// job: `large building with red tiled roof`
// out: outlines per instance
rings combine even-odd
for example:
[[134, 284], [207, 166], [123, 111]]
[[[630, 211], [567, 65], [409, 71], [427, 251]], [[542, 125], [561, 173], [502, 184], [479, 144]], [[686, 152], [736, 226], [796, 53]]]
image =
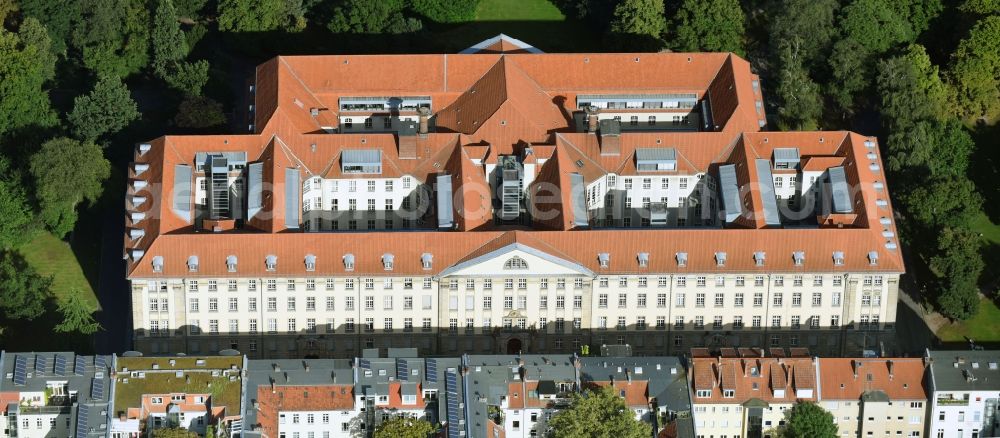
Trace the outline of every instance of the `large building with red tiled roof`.
[[698, 346], [807, 346], [817, 352], [861, 354], [863, 349], [892, 348], [898, 278], [904, 269], [876, 139], [849, 132], [768, 132], [760, 82], [745, 60], [730, 53], [546, 54], [523, 42], [502, 35], [458, 54], [297, 56], [273, 58], [257, 68], [249, 90], [247, 133], [204, 136], [164, 136], [138, 146], [127, 178], [125, 256], [131, 285], [136, 349], [147, 352], [210, 352], [233, 347], [254, 357], [352, 356], [369, 347], [418, 347], [422, 353], [570, 352], [586, 345], [629, 344], [640, 354], [667, 354]]

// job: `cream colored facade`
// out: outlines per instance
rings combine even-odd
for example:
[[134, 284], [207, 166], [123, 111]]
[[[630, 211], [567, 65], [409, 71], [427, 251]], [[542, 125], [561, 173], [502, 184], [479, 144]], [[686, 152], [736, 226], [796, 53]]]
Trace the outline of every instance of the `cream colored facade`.
[[293, 278], [180, 278], [131, 280], [136, 349], [149, 353], [212, 353], [232, 347], [253, 357], [351, 357], [368, 347], [417, 347], [421, 354], [469, 352], [577, 352], [582, 345], [629, 344], [640, 354], [675, 354], [697, 346], [807, 347], [816, 354], [857, 354], [866, 349], [891, 348], [899, 275], [860, 273], [746, 273], [718, 272], [682, 274], [606, 275], [518, 242], [424, 277], [396, 276], [363, 277], [325, 276]]
[[891, 436], [916, 437], [924, 436], [927, 405], [927, 399], [909, 400], [891, 400], [885, 397], [883, 392], [883, 397], [873, 396], [867, 396], [859, 400], [824, 400], [819, 404], [833, 415], [841, 437], [857, 437], [874, 436], [878, 437]]

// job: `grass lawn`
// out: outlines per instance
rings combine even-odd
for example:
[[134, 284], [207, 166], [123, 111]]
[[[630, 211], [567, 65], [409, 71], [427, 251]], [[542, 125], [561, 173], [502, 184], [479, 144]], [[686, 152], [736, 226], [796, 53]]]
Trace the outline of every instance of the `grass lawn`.
[[[69, 244], [46, 232], [40, 232], [34, 239], [21, 247], [19, 251], [28, 263], [37, 270], [40, 275], [53, 277], [52, 292], [57, 301], [62, 300], [72, 289], [79, 289], [83, 294], [83, 298], [97, 308], [98, 304], [95, 293], [88, 280], [80, 263]], [[91, 260], [90, 263], [97, 264], [98, 260]]]
[[477, 9], [477, 21], [564, 21], [566, 18], [558, 8], [548, 1], [542, 0], [482, 0]]
[[941, 327], [938, 331], [937, 335], [942, 342], [964, 342], [968, 336], [978, 342], [1000, 342], [1000, 308], [997, 307], [992, 300], [985, 298], [981, 300], [978, 312], [972, 319], [966, 321], [946, 325]]
[[443, 53], [460, 51], [481, 41], [496, 36], [501, 33], [526, 42], [546, 52], [594, 52], [601, 51], [601, 33], [595, 31], [582, 21], [566, 16], [552, 3], [546, 0], [481, 0], [477, 10], [476, 21], [458, 25], [438, 28], [442, 31], [435, 35], [435, 41], [444, 42]]

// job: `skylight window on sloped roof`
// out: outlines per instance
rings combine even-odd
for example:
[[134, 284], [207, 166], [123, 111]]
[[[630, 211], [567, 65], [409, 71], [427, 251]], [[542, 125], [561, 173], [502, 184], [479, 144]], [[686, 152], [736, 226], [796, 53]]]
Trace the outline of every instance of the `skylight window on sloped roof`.
[[227, 271], [230, 272], [236, 272], [237, 268], [237, 263], [238, 261], [237, 256], [233, 255], [229, 255], [226, 259]]
[[277, 256], [275, 255], [267, 255], [265, 258], [265, 264], [266, 270], [270, 271], [274, 271], [276, 270], [277, 262]]
[[315, 255], [311, 254], [307, 254], [304, 261], [305, 265], [306, 271], [315, 271], [316, 265], [316, 261], [317, 259]]
[[382, 261], [384, 269], [388, 271], [393, 269], [394, 261], [394, 255], [389, 253], [387, 253], [382, 256]]
[[353, 271], [355, 266], [355, 258], [353, 254], [349, 253], [343, 256], [343, 261], [345, 268], [345, 270], [349, 271]]
[[797, 266], [801, 266], [804, 264], [805, 256], [805, 252], [803, 251], [797, 251], [793, 252], [793, 260], [795, 265]]
[[647, 267], [649, 262], [649, 253], [647, 252], [641, 252], [637, 254], [637, 260], [640, 267]]
[[152, 266], [153, 272], [162, 272], [164, 263], [164, 260], [162, 256], [154, 256], [152, 259]]
[[754, 253], [754, 258], [756, 266], [763, 266], [765, 262], [766, 257], [766, 253], [762, 251], [758, 251]]
[[834, 251], [832, 255], [833, 259], [834, 265], [839, 266], [843, 265], [845, 261], [845, 255], [843, 251]]
[[198, 271], [199, 263], [199, 259], [197, 255], [193, 255], [188, 257], [187, 264], [188, 268], [190, 272], [196, 272]]
[[433, 255], [430, 253], [423, 253], [421, 256], [421, 262], [423, 269], [428, 270], [432, 268], [433, 259]]
[[678, 266], [682, 267], [687, 265], [688, 255], [686, 252], [679, 252], [675, 254]]
[[609, 253], [603, 252], [598, 254], [598, 258], [599, 262], [601, 268], [607, 268], [609, 267], [610, 257]]

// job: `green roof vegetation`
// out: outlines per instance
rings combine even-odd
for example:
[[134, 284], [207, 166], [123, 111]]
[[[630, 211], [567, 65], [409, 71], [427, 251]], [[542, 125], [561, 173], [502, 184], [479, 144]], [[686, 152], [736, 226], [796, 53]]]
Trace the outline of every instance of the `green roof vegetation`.
[[[242, 384], [239, 372], [242, 368], [242, 356], [230, 357], [156, 357], [118, 358], [117, 383], [114, 404], [115, 413], [125, 412], [129, 408], [141, 407], [141, 397], [146, 394], [163, 394], [176, 393], [199, 394], [211, 394], [211, 405], [215, 407], [226, 406], [227, 415], [238, 415], [241, 410], [241, 392]], [[144, 378], [132, 377], [131, 373], [137, 371], [144, 372]], [[237, 371], [226, 375], [222, 372], [230, 370], [235, 366]], [[183, 371], [183, 377], [177, 377], [176, 371]], [[158, 365], [158, 370], [153, 369], [154, 365]], [[174, 364], [169, 364], [172, 359]]]

